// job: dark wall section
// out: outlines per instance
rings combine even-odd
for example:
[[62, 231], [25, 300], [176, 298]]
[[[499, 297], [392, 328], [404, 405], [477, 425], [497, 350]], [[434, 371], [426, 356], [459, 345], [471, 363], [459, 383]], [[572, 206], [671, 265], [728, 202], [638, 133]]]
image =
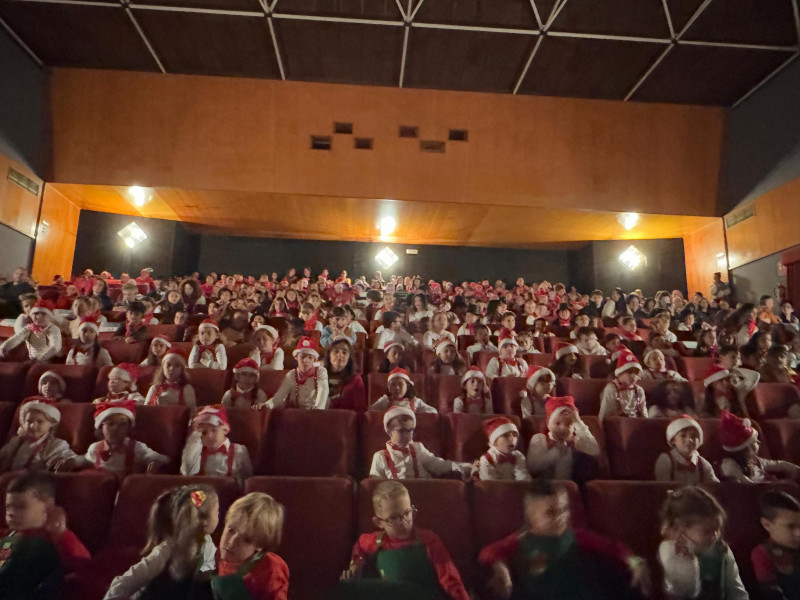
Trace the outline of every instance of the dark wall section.
[[569, 281], [564, 284], [568, 286], [573, 286], [581, 292], [590, 293], [595, 286], [594, 263], [594, 248], [592, 243], [588, 242], [583, 247], [568, 253], [568, 268], [570, 275]]
[[781, 253], [775, 253], [732, 270], [730, 279], [734, 292], [737, 301], [757, 303], [761, 295], [774, 295], [774, 290], [779, 283], [786, 286], [786, 275], [779, 275], [778, 268], [781, 261]]
[[17, 267], [29, 268], [33, 246], [33, 239], [3, 224], [0, 224], [0, 247], [3, 249], [0, 252], [0, 274], [9, 275]]
[[[657, 291], [678, 289], [686, 292], [685, 258], [682, 239], [673, 239], [604, 241], [592, 242], [592, 262], [594, 266], [594, 285], [608, 295], [614, 287], [620, 287], [627, 292], [640, 287], [646, 296], [653, 296]], [[632, 244], [647, 257], [647, 264], [632, 271], [619, 261], [619, 257]]]

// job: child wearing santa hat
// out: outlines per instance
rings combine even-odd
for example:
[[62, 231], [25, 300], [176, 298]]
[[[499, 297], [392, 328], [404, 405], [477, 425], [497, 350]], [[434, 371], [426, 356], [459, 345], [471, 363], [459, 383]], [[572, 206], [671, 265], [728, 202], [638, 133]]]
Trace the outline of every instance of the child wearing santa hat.
[[387, 410], [383, 418], [384, 429], [390, 438], [384, 449], [376, 452], [373, 456], [370, 472], [370, 477], [393, 479], [428, 478], [455, 473], [460, 473], [463, 479], [470, 477], [471, 465], [445, 460], [434, 455], [420, 442], [413, 441], [413, 434], [416, 427], [416, 416], [413, 410], [405, 406], [394, 406]]
[[175, 348], [170, 348], [155, 375], [153, 384], [148, 391], [145, 400], [145, 404], [151, 406], [159, 406], [180, 405], [192, 408], [196, 407], [196, 397], [194, 387], [189, 383], [186, 371], [187, 365], [186, 357], [182, 350]]
[[550, 396], [556, 381], [555, 374], [549, 369], [545, 367], [536, 365], [531, 365], [528, 369], [527, 374], [526, 389], [520, 392], [521, 400], [521, 405], [520, 405], [522, 417], [525, 418], [535, 415], [546, 415], [545, 403]]
[[599, 445], [586, 424], [581, 419], [572, 396], [556, 397], [550, 396], [546, 402], [546, 433], [538, 433], [531, 437], [527, 455], [528, 470], [535, 476], [561, 480], [576, 479], [587, 480], [588, 464], [596, 464], [594, 460], [600, 453]]
[[748, 413], [746, 408], [745, 399], [748, 393], [753, 390], [759, 381], [760, 375], [757, 371], [735, 367], [728, 369], [716, 363], [711, 365], [706, 373], [703, 381], [705, 389], [703, 400], [698, 412], [701, 417], [710, 418], [716, 418], [724, 411], [728, 411], [741, 417], [747, 417]]
[[328, 397], [329, 393], [328, 374], [325, 368], [318, 363], [319, 353], [317, 343], [313, 338], [301, 337], [296, 348], [292, 353], [297, 362], [297, 367], [286, 375], [275, 395], [267, 402], [267, 406], [272, 409], [281, 407], [300, 408], [309, 410], [326, 409], [329, 403]]
[[478, 367], [473, 366], [468, 369], [461, 378], [461, 382], [462, 394], [453, 400], [453, 412], [458, 413], [481, 414], [494, 414], [491, 394], [488, 386], [488, 382], [485, 376]]
[[31, 396], [24, 399], [24, 401], [40, 399], [50, 402], [70, 402], [70, 400], [63, 397], [66, 392], [66, 383], [62, 376], [54, 371], [46, 371], [40, 377], [38, 383], [38, 395]]
[[253, 336], [253, 342], [256, 348], [248, 355], [252, 359], [259, 365], [259, 369], [264, 371], [283, 370], [284, 366], [284, 352], [279, 343], [279, 334], [277, 329], [269, 325], [258, 325]]
[[474, 329], [474, 337], [475, 343], [467, 347], [467, 352], [471, 363], [474, 362], [474, 354], [479, 351], [494, 352], [499, 352], [499, 349], [490, 341], [490, 329], [485, 325], [478, 323]]
[[133, 401], [138, 404], [143, 404], [145, 400], [143, 396], [138, 392], [137, 383], [139, 372], [138, 366], [131, 363], [121, 363], [110, 370], [108, 374], [108, 392], [106, 396], [100, 398], [96, 398], [93, 402], [96, 404], [103, 402], [113, 402], [129, 400]]
[[553, 345], [554, 362], [549, 367], [550, 371], [554, 373], [556, 379], [583, 379], [587, 378], [587, 374], [582, 369], [578, 361], [579, 349], [573, 344], [561, 341], [556, 341]]
[[490, 381], [497, 377], [520, 377], [524, 376], [528, 368], [526, 361], [516, 356], [519, 345], [515, 338], [511, 334], [501, 338], [498, 338], [499, 356], [491, 359], [487, 365], [485, 373], [487, 377]]
[[714, 472], [710, 463], [699, 454], [698, 449], [702, 446], [704, 437], [702, 429], [697, 421], [687, 413], [669, 422], [666, 432], [667, 443], [671, 448], [668, 453], [662, 453], [658, 458], [655, 464], [655, 480], [676, 482], [686, 485], [695, 485], [719, 481]]
[[142, 362], [141, 360], [140, 366], [152, 366], [156, 367], [160, 366], [168, 350], [171, 348], [172, 344], [165, 336], [158, 335], [152, 338], [149, 348], [148, 354]]
[[94, 425], [97, 437], [101, 440], [90, 445], [84, 457], [83, 462], [97, 469], [105, 470], [122, 478], [140, 469], [151, 472], [161, 465], [169, 463], [169, 458], [153, 450], [133, 437], [135, 422], [136, 401], [128, 400], [99, 403], [94, 414]]
[[778, 476], [784, 476], [800, 480], [800, 467], [787, 461], [766, 459], [757, 455], [761, 445], [758, 439], [758, 432], [753, 428], [750, 419], [742, 419], [730, 412], [723, 410], [720, 414], [720, 438], [725, 454], [721, 464], [721, 473], [724, 480], [748, 483], [758, 483], [773, 480]]
[[516, 449], [519, 438], [519, 432], [515, 424], [508, 418], [499, 416], [483, 422], [483, 429], [487, 436], [489, 444], [489, 450], [481, 456], [478, 462], [478, 478], [483, 481], [492, 480], [506, 480], [529, 481], [531, 477], [527, 469], [525, 456]]
[[599, 414], [600, 421], [609, 416], [646, 417], [648, 416], [644, 389], [636, 384], [643, 370], [635, 355], [629, 351], [622, 351], [618, 357], [615, 372], [615, 379], [606, 386], [601, 393], [601, 404]]
[[192, 420], [192, 431], [188, 437], [183, 451], [180, 471], [182, 475], [229, 476], [235, 478], [241, 485], [243, 481], [253, 475], [253, 468], [247, 447], [241, 444], [232, 443], [228, 437], [230, 430], [230, 424], [225, 406], [220, 405], [204, 406]]
[[98, 338], [99, 334], [99, 323], [96, 315], [90, 314], [82, 318], [80, 324], [79, 329], [78, 338], [74, 340], [66, 359], [66, 365], [85, 365], [94, 366], [99, 369], [104, 366], [109, 366], [114, 364], [108, 351], [100, 346]]
[[9, 471], [32, 469], [69, 470], [75, 465], [77, 456], [70, 448], [66, 441], [55, 437], [55, 431], [61, 419], [61, 414], [55, 402], [42, 398], [36, 398], [23, 402], [19, 411], [19, 427], [16, 435], [10, 437], [0, 451], [0, 474]]
[[405, 369], [395, 368], [387, 378], [387, 394], [383, 395], [369, 407], [369, 410], [380, 411], [384, 411], [396, 406], [401, 406], [406, 407], [414, 412], [437, 413], [437, 409], [425, 403], [422, 399], [417, 397], [415, 387], [409, 373]]
[[54, 316], [47, 302], [40, 299], [30, 311], [31, 323], [15, 334], [0, 345], [0, 360], [7, 358], [9, 352], [24, 342], [27, 347], [29, 360], [45, 363], [50, 362], [62, 351], [62, 341], [61, 332], [58, 326], [54, 324]]
[[265, 392], [258, 386], [259, 370], [257, 363], [252, 358], [244, 358], [237, 363], [233, 370], [233, 387], [226, 391], [222, 399], [222, 403], [225, 407], [248, 408], [262, 408], [267, 404], [267, 398]]
[[398, 368], [408, 371], [412, 371], [412, 368], [406, 352], [405, 347], [400, 341], [394, 339], [386, 342], [383, 347], [384, 357], [378, 367], [378, 373], [389, 373]]
[[423, 348], [436, 351], [437, 344], [442, 340], [446, 338], [455, 344], [455, 336], [447, 330], [448, 321], [446, 313], [439, 311], [434, 314], [430, 319], [429, 324], [429, 330], [424, 333], [423, 340]]
[[467, 335], [476, 336], [476, 330], [478, 325], [481, 325], [481, 320], [482, 316], [478, 307], [474, 304], [470, 304], [468, 307], [464, 317], [465, 322], [459, 328], [457, 332], [457, 336]]
[[190, 368], [207, 368], [223, 370], [227, 370], [227, 354], [223, 343], [220, 337], [220, 329], [216, 320], [208, 318], [202, 321], [198, 328], [198, 337], [196, 342], [192, 347], [189, 359], [189, 364]]
[[467, 366], [458, 354], [455, 342], [447, 337], [442, 337], [436, 345], [436, 359], [428, 366], [428, 374], [433, 375], [453, 375], [460, 376], [465, 373]]
[[688, 381], [675, 370], [667, 369], [665, 356], [661, 350], [651, 348], [647, 348], [644, 353], [643, 360], [645, 368], [642, 373], [641, 378], [644, 379], [660, 381], [661, 380], [668, 380], [678, 382], [683, 382]]

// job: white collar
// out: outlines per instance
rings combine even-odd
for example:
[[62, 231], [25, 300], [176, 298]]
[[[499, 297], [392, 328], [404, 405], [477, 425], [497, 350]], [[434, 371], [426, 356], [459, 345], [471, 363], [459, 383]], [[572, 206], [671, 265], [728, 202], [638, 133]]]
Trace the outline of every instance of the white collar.
[[686, 465], [691, 464], [696, 466], [699, 461], [699, 454], [697, 450], [694, 451], [692, 457], [688, 460], [682, 455], [673, 447], [670, 451], [670, 453], [675, 460], [680, 463]]

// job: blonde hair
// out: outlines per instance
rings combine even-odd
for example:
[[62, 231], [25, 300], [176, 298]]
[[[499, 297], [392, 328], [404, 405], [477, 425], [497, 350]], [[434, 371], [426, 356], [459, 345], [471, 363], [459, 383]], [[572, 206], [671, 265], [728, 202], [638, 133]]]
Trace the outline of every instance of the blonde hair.
[[180, 580], [190, 575], [196, 567], [197, 559], [205, 540], [205, 533], [203, 525], [200, 520], [201, 514], [208, 510], [212, 498], [218, 499], [216, 491], [213, 487], [201, 484], [181, 486], [171, 495], [170, 510], [172, 532], [168, 537], [173, 543], [173, 551], [170, 558], [169, 571], [173, 579]]
[[405, 496], [409, 496], [408, 490], [400, 481], [394, 480], [390, 480], [380, 483], [375, 489], [372, 496], [373, 508], [376, 513], [380, 510], [384, 502]]
[[726, 511], [710, 493], [701, 487], [693, 486], [687, 486], [682, 488], [667, 491], [667, 497], [661, 507], [660, 515], [663, 533], [679, 524], [690, 526], [700, 521], [711, 520], [715, 521], [719, 524], [720, 528], [724, 527], [727, 517]]
[[134, 291], [138, 293], [138, 285], [134, 282], [130, 281], [126, 283], [121, 287], [121, 288], [123, 292], [128, 291]]
[[276, 552], [281, 543], [285, 513], [285, 507], [266, 493], [252, 492], [235, 501], [227, 512], [225, 522], [240, 522], [258, 547], [265, 551]]

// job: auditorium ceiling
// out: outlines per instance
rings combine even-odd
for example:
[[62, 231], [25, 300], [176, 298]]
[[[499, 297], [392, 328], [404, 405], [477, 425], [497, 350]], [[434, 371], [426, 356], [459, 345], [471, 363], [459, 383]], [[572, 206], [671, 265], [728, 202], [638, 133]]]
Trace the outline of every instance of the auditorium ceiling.
[[76, 67], [372, 85], [639, 101], [732, 106], [742, 101], [798, 55], [798, 0], [95, 0], [0, 0], [0, 25], [40, 64], [47, 67]]
[[[179, 220], [196, 232], [241, 236], [444, 245], [530, 248], [595, 240], [676, 238], [681, 237], [720, 219], [712, 217], [642, 214], [631, 230], [625, 230], [620, 213], [495, 205], [334, 197], [229, 191], [188, 190], [169, 188], [145, 188], [143, 194], [134, 194], [126, 187], [65, 184], [47, 184], [81, 209], [122, 214], [139, 217]], [[387, 216], [397, 223], [391, 234], [381, 238], [380, 223]]]

